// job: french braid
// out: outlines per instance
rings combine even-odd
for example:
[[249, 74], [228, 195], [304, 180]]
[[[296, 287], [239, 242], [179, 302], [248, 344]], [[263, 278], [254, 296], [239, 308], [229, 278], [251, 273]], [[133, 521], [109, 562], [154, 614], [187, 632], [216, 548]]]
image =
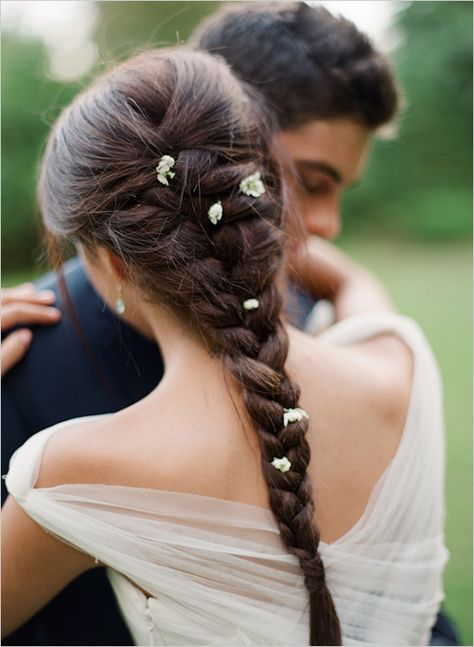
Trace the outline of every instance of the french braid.
[[[263, 472], [268, 487], [269, 502], [285, 545], [299, 559], [309, 593], [311, 645], [340, 645], [341, 635], [337, 614], [325, 581], [324, 567], [318, 552], [319, 531], [315, 523], [311, 484], [307, 472], [311, 452], [306, 438], [308, 419], [284, 425], [284, 411], [298, 407], [300, 390], [285, 370], [289, 339], [282, 319], [281, 279], [284, 247], [282, 193], [277, 165], [269, 149], [268, 136], [254, 105], [224, 65], [206, 54], [162, 50], [144, 54], [116, 68], [77, 100], [60, 119], [50, 139], [43, 162], [39, 193], [44, 220], [50, 232], [82, 243], [90, 249], [103, 244], [123, 259], [132, 279], [150, 300], [163, 302], [197, 329], [212, 355], [218, 356], [240, 385], [245, 406], [258, 434]], [[158, 158], [165, 153], [175, 158], [174, 176], [168, 185], [158, 184], [154, 170]], [[261, 171], [266, 193], [257, 198], [246, 195], [238, 188], [242, 178]], [[208, 209], [219, 200], [223, 208], [223, 219], [214, 225], [208, 218]], [[289, 459], [292, 468], [283, 474], [271, 464], [275, 457]], [[258, 308], [248, 312], [242, 305], [248, 299], [258, 299]]]
[[[310, 449], [306, 437], [309, 422], [306, 418], [283, 427], [284, 410], [298, 407], [300, 389], [284, 370], [288, 351], [288, 336], [282, 320], [282, 297], [277, 285], [279, 267], [275, 261], [281, 257], [281, 235], [278, 229], [262, 217], [265, 207], [271, 212], [271, 205], [262, 205], [263, 195], [258, 204], [259, 216], [248, 210], [233, 226], [224, 224], [217, 232], [209, 261], [210, 272], [202, 289], [209, 293], [210, 278], [218, 267], [220, 279], [210, 291], [217, 299], [203, 303], [198, 299], [192, 305], [193, 312], [210, 342], [212, 348], [222, 356], [228, 369], [241, 385], [246, 407], [258, 433], [263, 473], [268, 487], [270, 505], [285, 544], [299, 559], [310, 598], [310, 645], [341, 645], [340, 627], [333, 602], [325, 583], [324, 567], [318, 551], [319, 531], [315, 523], [311, 483], [307, 471], [310, 455]], [[259, 303], [258, 309], [246, 314], [242, 314], [242, 301], [248, 296], [257, 296]], [[283, 473], [272, 467], [272, 459], [287, 456], [292, 465], [290, 471]], [[252, 232], [250, 241], [259, 241], [246, 247], [236, 245], [236, 241], [245, 237], [245, 231]], [[232, 264], [227, 263], [232, 249]], [[222, 322], [224, 327], [216, 326], [216, 322]]]

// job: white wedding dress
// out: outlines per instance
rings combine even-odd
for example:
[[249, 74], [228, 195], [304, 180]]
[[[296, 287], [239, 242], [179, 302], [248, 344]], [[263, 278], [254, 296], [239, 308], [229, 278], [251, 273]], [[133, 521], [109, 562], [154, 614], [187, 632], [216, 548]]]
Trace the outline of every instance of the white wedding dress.
[[[136, 644], [180, 646], [203, 645], [309, 645], [307, 594], [297, 559], [285, 549], [271, 511], [256, 506], [199, 495], [111, 485], [69, 484], [35, 490], [43, 448], [51, 435], [59, 432], [75, 420], [58, 424], [32, 436], [13, 456], [6, 482], [9, 491], [29, 515], [50, 532], [104, 563], [119, 605]], [[443, 415], [439, 373], [430, 349], [417, 325], [403, 316], [382, 313], [353, 316], [331, 327], [321, 337], [334, 344], [347, 344], [386, 332], [395, 332], [412, 350], [414, 357], [413, 385], [404, 432], [395, 457], [374, 488], [363, 516], [346, 534], [333, 543], [320, 545], [330, 588], [342, 623], [344, 645], [426, 645], [442, 599], [442, 571], [448, 555], [443, 536], [444, 505], [443, 490], [444, 456]]]

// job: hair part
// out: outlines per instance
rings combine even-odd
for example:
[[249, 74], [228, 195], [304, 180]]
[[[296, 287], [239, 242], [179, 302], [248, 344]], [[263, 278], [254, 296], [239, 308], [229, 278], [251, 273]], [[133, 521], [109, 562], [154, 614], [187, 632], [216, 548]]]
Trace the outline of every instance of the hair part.
[[238, 77], [261, 92], [276, 115], [281, 129], [291, 129], [314, 119], [330, 119], [344, 117], [353, 117], [373, 130], [391, 121], [399, 109], [399, 97], [393, 74], [387, 61], [373, 46], [367, 36], [359, 31], [353, 23], [342, 17], [337, 17], [321, 6], [313, 7], [304, 2], [271, 2], [267, 3], [242, 3], [223, 8], [201, 23], [190, 39], [191, 45], [224, 58]]

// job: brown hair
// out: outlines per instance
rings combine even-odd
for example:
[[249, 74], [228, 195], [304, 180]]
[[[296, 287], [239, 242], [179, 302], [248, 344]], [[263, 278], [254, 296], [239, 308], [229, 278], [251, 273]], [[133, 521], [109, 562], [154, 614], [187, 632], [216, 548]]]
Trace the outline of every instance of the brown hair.
[[281, 129], [290, 129], [314, 119], [328, 119], [340, 117], [355, 117], [372, 129], [387, 123], [395, 116], [399, 103], [398, 91], [389, 65], [380, 52], [376, 51], [367, 36], [359, 31], [353, 23], [343, 17], [335, 16], [322, 6], [311, 6], [305, 2], [284, 2], [243, 3], [224, 7], [202, 22], [191, 37], [190, 43], [199, 48], [221, 56], [239, 78], [258, 89], [276, 115]]
[[[339, 622], [325, 579], [324, 568], [318, 551], [319, 533], [314, 521], [314, 506], [307, 468], [310, 458], [306, 419], [283, 426], [284, 409], [298, 406], [299, 389], [284, 371], [289, 339], [282, 321], [282, 296], [278, 286], [284, 249], [282, 190], [278, 168], [270, 150], [270, 137], [259, 110], [224, 64], [206, 54], [177, 49], [149, 51], [111, 70], [63, 112], [50, 136], [41, 169], [39, 196], [45, 225], [53, 235], [84, 244], [89, 250], [103, 244], [123, 260], [131, 279], [148, 298], [167, 305], [197, 328], [211, 353], [219, 357], [241, 386], [244, 401], [259, 437], [263, 471], [268, 488], [270, 505], [285, 544], [299, 559], [310, 598], [310, 642], [314, 645], [335, 645], [341, 642]], [[239, 192], [240, 180], [259, 170], [267, 191], [257, 199]], [[163, 154], [175, 157], [175, 176], [166, 187], [157, 181], [155, 166]], [[220, 199], [224, 214], [217, 226], [209, 223], [208, 208]], [[285, 456], [291, 461], [291, 470], [283, 474], [271, 465], [272, 458]], [[244, 300], [257, 297], [259, 308], [249, 313], [242, 306]]]

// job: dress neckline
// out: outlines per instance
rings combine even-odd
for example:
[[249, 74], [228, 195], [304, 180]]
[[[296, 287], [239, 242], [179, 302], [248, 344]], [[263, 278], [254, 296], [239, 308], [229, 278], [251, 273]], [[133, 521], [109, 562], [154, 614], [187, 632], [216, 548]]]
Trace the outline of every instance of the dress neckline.
[[[35, 488], [37, 492], [45, 491], [76, 490], [87, 488], [107, 491], [116, 490], [150, 493], [157, 497], [169, 495], [185, 500], [190, 499], [198, 500], [203, 502], [210, 501], [215, 505], [234, 508], [242, 512], [248, 510], [250, 514], [257, 515], [268, 530], [279, 535], [280, 531], [271, 509], [235, 500], [188, 492], [114, 484], [92, 483], [69, 483], [43, 488]], [[345, 542], [357, 532], [369, 516], [375, 502], [384, 477], [391, 464], [390, 464], [383, 473], [370, 493], [369, 498], [362, 514], [356, 522], [342, 535], [332, 542], [326, 542], [320, 539], [320, 545], [327, 550], [337, 547]]]

